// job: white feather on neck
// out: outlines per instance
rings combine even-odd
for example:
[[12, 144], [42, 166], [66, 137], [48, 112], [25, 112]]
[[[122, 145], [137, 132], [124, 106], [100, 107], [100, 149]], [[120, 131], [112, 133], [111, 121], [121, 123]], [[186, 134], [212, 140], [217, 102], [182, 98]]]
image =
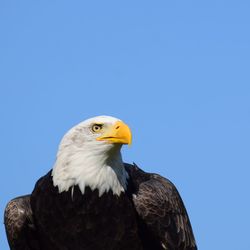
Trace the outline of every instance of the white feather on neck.
[[73, 190], [74, 185], [78, 185], [83, 195], [87, 186], [91, 188], [91, 190], [97, 189], [100, 197], [105, 192], [111, 191], [118, 196], [126, 190], [128, 176], [123, 163], [120, 150], [121, 147], [112, 145], [105, 142], [97, 142], [96, 140], [84, 142], [81, 140], [76, 141], [76, 143], [72, 143], [73, 138], [72, 133], [76, 134], [79, 131], [71, 131], [61, 142], [57, 156], [57, 159], [53, 168], [52, 174], [53, 178], [53, 184], [58, 187], [60, 193], [64, 191], [68, 191], [72, 186]]

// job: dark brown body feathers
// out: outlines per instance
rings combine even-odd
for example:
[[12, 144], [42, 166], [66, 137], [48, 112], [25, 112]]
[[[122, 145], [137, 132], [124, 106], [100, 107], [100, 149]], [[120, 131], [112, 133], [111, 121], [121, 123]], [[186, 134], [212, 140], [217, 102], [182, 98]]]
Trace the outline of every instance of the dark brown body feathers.
[[[58, 194], [58, 190], [52, 183], [51, 171], [37, 182], [32, 195], [17, 198], [9, 202], [5, 211], [5, 225], [9, 243], [12, 250], [78, 250], [124, 250], [128, 249], [135, 250], [139, 249], [146, 250], [168, 249], [173, 250], [193, 250], [197, 249], [188, 216], [183, 203], [178, 192], [172, 183], [159, 175], [145, 173], [135, 165], [124, 164], [130, 177], [127, 191], [118, 197], [110, 191], [99, 197], [97, 190], [92, 191], [87, 187], [83, 196], [78, 187], [74, 186], [73, 197], [72, 190]], [[25, 213], [20, 213], [21, 209]]]

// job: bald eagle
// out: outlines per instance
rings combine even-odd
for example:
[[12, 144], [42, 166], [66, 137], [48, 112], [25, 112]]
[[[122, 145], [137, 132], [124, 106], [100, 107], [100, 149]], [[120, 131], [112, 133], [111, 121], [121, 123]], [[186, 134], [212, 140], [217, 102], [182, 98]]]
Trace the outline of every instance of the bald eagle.
[[142, 170], [136, 165], [127, 164], [123, 162], [120, 150], [123, 144], [130, 144], [132, 138], [130, 128], [123, 122], [116, 118], [108, 116], [99, 116], [84, 121], [67, 132], [60, 143], [55, 164], [49, 172], [38, 180], [31, 194], [15, 198], [8, 203], [5, 210], [4, 220], [8, 240], [11, 250], [145, 250], [193, 250], [197, 249], [190, 222], [182, 200], [175, 186], [167, 179], [157, 174], [147, 173]]

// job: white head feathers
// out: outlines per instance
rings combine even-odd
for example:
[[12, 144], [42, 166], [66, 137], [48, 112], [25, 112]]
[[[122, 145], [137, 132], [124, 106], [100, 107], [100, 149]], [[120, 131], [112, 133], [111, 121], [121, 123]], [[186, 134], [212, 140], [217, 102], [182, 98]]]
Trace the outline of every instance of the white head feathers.
[[122, 144], [130, 143], [131, 139], [131, 134], [129, 128], [122, 122], [116, 118], [108, 116], [99, 116], [87, 120], [77, 125], [67, 132], [61, 141], [57, 155], [57, 158], [52, 173], [54, 186], [58, 186], [59, 192], [68, 191], [70, 187], [74, 188], [74, 185], [78, 185], [83, 195], [85, 191], [85, 187], [89, 186], [93, 190], [98, 188], [100, 197], [105, 192], [112, 190], [114, 194], [118, 195], [126, 189], [128, 175], [124, 167], [120, 151]]

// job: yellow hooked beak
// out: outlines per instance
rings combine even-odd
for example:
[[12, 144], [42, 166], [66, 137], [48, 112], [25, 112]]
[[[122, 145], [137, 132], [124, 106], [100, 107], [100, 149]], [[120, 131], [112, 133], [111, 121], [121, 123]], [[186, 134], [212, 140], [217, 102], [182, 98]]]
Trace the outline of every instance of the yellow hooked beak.
[[130, 145], [132, 141], [132, 136], [130, 128], [126, 124], [121, 121], [117, 121], [114, 125], [109, 128], [104, 134], [97, 138], [97, 140], [102, 141], [107, 141], [111, 143], [125, 144], [129, 144]]

